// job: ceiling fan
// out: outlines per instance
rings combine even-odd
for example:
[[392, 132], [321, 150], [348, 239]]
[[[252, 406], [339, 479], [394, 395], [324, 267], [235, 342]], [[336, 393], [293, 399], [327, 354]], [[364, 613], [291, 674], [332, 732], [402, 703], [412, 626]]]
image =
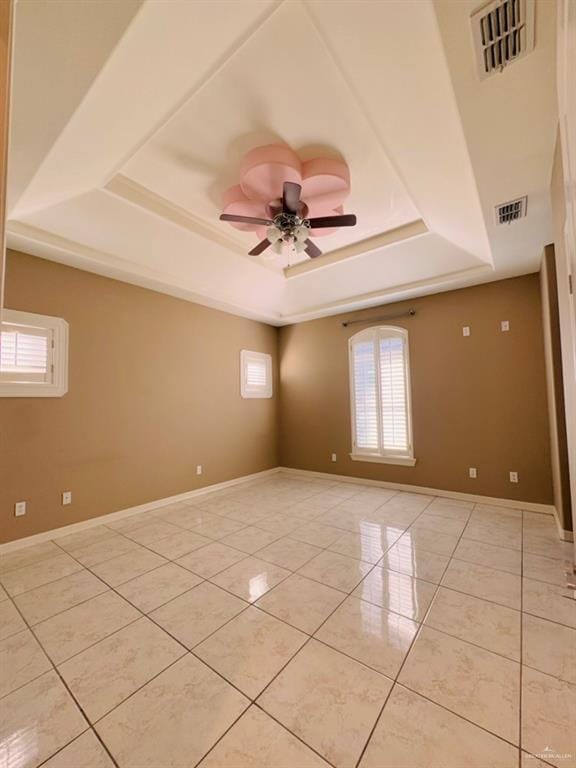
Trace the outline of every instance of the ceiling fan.
[[259, 243], [248, 254], [257, 256], [271, 246], [276, 253], [281, 253], [284, 244], [292, 244], [298, 253], [305, 252], [310, 258], [317, 258], [323, 252], [310, 240], [310, 229], [330, 228], [356, 225], [357, 221], [356, 216], [352, 214], [335, 215], [311, 218], [306, 218], [309, 209], [301, 199], [302, 186], [293, 182], [284, 182], [282, 198], [276, 205], [271, 205], [272, 218], [262, 218], [223, 213], [219, 220], [264, 226], [268, 226], [267, 237]]

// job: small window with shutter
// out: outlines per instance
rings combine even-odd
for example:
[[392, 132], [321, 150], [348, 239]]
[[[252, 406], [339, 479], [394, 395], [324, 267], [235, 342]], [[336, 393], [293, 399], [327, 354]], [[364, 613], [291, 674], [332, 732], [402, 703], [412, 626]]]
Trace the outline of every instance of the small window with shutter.
[[409, 368], [408, 334], [405, 329], [392, 327], [372, 327], [355, 335], [349, 340], [352, 432], [352, 459], [414, 465], [411, 426], [411, 414]]
[[269, 354], [245, 350], [241, 350], [241, 355], [240, 367], [241, 375], [241, 394], [242, 398], [272, 398], [272, 358]]
[[67, 392], [68, 364], [68, 326], [64, 319], [10, 310], [3, 310], [0, 328], [0, 397], [60, 397]]

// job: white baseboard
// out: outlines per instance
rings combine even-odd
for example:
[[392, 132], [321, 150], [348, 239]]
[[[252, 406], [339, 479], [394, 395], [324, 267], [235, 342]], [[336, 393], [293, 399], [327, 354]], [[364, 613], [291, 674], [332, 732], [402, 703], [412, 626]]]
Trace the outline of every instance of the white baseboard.
[[85, 530], [103, 524], [129, 517], [161, 507], [185, 501], [238, 485], [267, 478], [280, 472], [280, 468], [274, 468], [210, 485], [190, 491], [156, 500], [82, 521], [46, 531], [16, 540], [0, 544], [0, 553], [4, 553], [62, 537], [78, 531]]
[[556, 511], [553, 505], [499, 498], [453, 491], [444, 490], [413, 485], [396, 483], [385, 481], [360, 478], [352, 476], [343, 475], [284, 467], [280, 467], [280, 471], [294, 475], [298, 475], [373, 486], [394, 490], [431, 495], [471, 502], [518, 509], [556, 515]]
[[5, 543], [0, 545], [0, 553], [4, 553], [68, 535], [77, 532], [158, 508], [181, 502], [246, 483], [263, 479], [282, 472], [289, 475], [327, 479], [337, 482], [343, 482], [380, 487], [401, 491], [424, 494], [518, 509], [554, 515], [560, 538], [566, 541], [573, 541], [573, 533], [562, 529], [555, 506], [471, 494], [363, 478], [284, 467], [277, 467], [157, 500], [85, 520]]
[[563, 528], [556, 508], [554, 508], [554, 515], [558, 533], [560, 539], [564, 541], [570, 542], [574, 542], [574, 535], [573, 531], [569, 531]]

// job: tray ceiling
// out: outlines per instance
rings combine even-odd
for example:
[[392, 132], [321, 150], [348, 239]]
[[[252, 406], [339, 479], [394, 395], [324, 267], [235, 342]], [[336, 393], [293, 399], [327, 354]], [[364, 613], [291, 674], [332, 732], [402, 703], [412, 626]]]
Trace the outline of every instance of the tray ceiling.
[[[468, 24], [475, 3], [340, 0], [232, 1], [179, 0], [99, 4], [19, 0], [17, 11], [9, 180], [9, 246], [233, 312], [281, 324], [408, 296], [535, 271], [543, 245], [550, 240], [550, 213], [547, 193], [555, 134], [553, 4], [542, 2], [537, 6], [537, 44], [534, 52], [500, 75], [482, 83], [476, 78]], [[344, 210], [358, 214], [358, 226], [315, 240], [326, 255], [312, 262], [294, 255], [273, 259], [246, 255], [256, 237], [219, 221], [222, 191], [237, 181], [241, 157], [251, 148], [271, 142], [287, 143], [304, 159], [321, 155], [344, 158], [351, 169], [352, 191]], [[494, 227], [492, 207], [511, 196], [529, 195], [529, 215], [505, 231]]]

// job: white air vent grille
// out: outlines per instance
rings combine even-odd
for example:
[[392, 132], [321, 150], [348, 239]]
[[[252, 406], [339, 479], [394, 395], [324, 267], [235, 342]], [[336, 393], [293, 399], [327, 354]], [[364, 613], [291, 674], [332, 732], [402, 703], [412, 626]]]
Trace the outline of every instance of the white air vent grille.
[[498, 205], [495, 209], [496, 223], [499, 224], [508, 224], [521, 218], [526, 216], [527, 206], [527, 196]]
[[534, 46], [534, 0], [496, 0], [474, 13], [471, 19], [478, 74], [483, 79], [494, 73], [501, 72], [506, 66], [530, 52]]

